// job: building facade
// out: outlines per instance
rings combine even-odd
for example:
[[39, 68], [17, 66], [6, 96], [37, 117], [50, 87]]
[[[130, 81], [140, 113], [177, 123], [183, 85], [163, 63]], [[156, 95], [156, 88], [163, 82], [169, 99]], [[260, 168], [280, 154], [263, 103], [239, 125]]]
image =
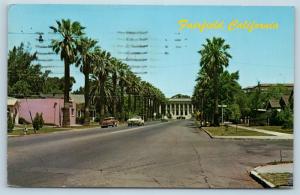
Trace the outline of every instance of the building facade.
[[18, 124], [19, 122], [19, 111], [20, 105], [18, 99], [12, 97], [8, 97], [7, 100], [7, 114], [9, 114], [12, 119], [13, 119], [15, 124]]
[[165, 110], [164, 108], [165, 113], [163, 113], [167, 116], [171, 116], [172, 119], [181, 119], [179, 118], [189, 119], [191, 118], [194, 111], [194, 107], [190, 98], [170, 98], [165, 106]]
[[[20, 118], [23, 118], [26, 122], [31, 123], [37, 113], [42, 113], [45, 124], [53, 125], [58, 126], [62, 126], [63, 114], [62, 108], [64, 107], [64, 100], [61, 98], [28, 98], [24, 99], [19, 99], [20, 105], [19, 111], [20, 113]], [[73, 102], [71, 102], [70, 113], [70, 125], [74, 125], [76, 122], [76, 104]]]

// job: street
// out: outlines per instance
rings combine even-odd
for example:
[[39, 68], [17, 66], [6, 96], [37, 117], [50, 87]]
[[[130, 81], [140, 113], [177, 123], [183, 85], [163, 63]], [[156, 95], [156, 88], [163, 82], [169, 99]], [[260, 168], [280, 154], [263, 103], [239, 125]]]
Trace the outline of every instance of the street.
[[162, 123], [154, 123], [140, 127], [124, 127], [70, 131], [48, 134], [8, 138], [8, 185], [26, 187], [127, 187], [202, 188], [261, 188], [263, 187], [250, 177], [248, 171], [261, 164], [280, 160], [280, 149], [283, 160], [293, 160], [293, 140], [230, 140], [210, 139], [207, 134], [195, 127], [193, 120], [179, 120]]

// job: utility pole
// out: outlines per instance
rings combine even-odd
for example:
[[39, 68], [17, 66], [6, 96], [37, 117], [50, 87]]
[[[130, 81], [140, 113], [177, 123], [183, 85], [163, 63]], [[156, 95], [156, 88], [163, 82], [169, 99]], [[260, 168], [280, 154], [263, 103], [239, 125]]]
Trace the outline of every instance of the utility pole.
[[224, 124], [224, 108], [225, 108], [228, 106], [223, 104], [222, 105], [218, 105], [218, 107], [221, 107], [222, 111], [221, 110], [222, 114], [222, 124]]

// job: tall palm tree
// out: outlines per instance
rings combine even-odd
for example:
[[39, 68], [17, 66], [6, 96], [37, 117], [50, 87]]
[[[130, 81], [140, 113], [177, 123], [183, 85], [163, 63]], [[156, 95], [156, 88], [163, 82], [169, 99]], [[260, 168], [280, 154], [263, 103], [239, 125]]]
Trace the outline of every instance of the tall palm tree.
[[97, 41], [86, 37], [82, 37], [78, 42], [77, 47], [78, 45], [78, 50], [80, 54], [80, 65], [80, 71], [83, 72], [85, 78], [84, 95], [85, 102], [84, 109], [84, 123], [89, 125], [90, 121], [90, 113], [89, 109], [90, 105], [90, 80], [91, 68], [92, 60], [93, 62], [94, 49], [97, 50], [95, 47], [97, 43]]
[[[117, 83], [119, 79], [120, 81], [120, 72], [123, 67], [123, 65], [121, 61], [115, 58], [112, 58], [111, 63], [111, 68], [112, 78], [111, 76], [112, 82], [112, 97], [113, 95], [112, 102], [112, 113], [116, 118], [117, 112], [117, 100], [121, 99], [117, 96]], [[118, 118], [120, 117], [119, 115]]]
[[207, 38], [207, 43], [202, 45], [203, 47], [199, 52], [201, 56], [200, 65], [201, 67], [208, 75], [213, 81], [213, 92], [214, 98], [213, 96], [214, 103], [213, 108], [212, 123], [217, 126], [219, 125], [219, 120], [218, 122], [219, 114], [218, 108], [219, 98], [219, 91], [218, 89], [219, 85], [220, 75], [223, 71], [224, 67], [227, 67], [229, 64], [229, 60], [232, 56], [228, 53], [228, 49], [231, 47], [227, 44], [226, 44], [224, 39], [222, 38], [217, 38], [213, 37], [212, 40], [208, 39]]
[[125, 99], [124, 95], [125, 91], [125, 88], [129, 83], [128, 79], [127, 81], [127, 76], [126, 76], [128, 71], [130, 71], [128, 65], [124, 63], [120, 63], [119, 66], [119, 83], [120, 93], [120, 101], [118, 107], [118, 112], [120, 113], [121, 119], [121, 120], [125, 120], [124, 111], [124, 105]]
[[108, 78], [109, 74], [111, 70], [111, 55], [110, 53], [105, 51], [97, 50], [95, 54], [94, 60], [93, 71], [94, 75], [97, 77], [99, 90], [99, 101], [100, 120], [101, 122], [104, 117], [105, 105], [106, 100], [105, 85]]
[[61, 38], [53, 39], [51, 43], [53, 51], [58, 54], [60, 54], [60, 59], [64, 61], [64, 97], [63, 120], [63, 126], [70, 126], [70, 113], [69, 109], [70, 105], [69, 101], [70, 83], [70, 65], [74, 63], [78, 60], [78, 53], [76, 44], [78, 39], [84, 34], [84, 27], [82, 27], [78, 21], [72, 22], [68, 19], [66, 20], [62, 19], [61, 21], [56, 21], [58, 27], [50, 26], [54, 33], [59, 34]]

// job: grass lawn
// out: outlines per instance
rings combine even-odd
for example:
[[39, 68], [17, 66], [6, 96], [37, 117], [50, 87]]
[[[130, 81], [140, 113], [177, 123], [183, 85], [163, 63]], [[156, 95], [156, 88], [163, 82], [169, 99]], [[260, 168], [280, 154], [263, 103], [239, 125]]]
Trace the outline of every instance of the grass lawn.
[[271, 135], [258, 132], [254, 131], [244, 130], [246, 129], [241, 129], [233, 127], [228, 127], [227, 131], [226, 128], [223, 126], [219, 127], [204, 127], [202, 128], [209, 132], [214, 136], [271, 136]]
[[281, 186], [292, 186], [293, 184], [293, 174], [291, 173], [261, 173], [260, 176], [273, 184], [278, 187]]
[[[72, 130], [71, 128], [64, 128], [48, 127], [43, 127], [42, 129], [38, 130], [36, 134], [41, 134], [53, 132], [59, 131]], [[9, 135], [24, 135], [24, 133], [22, 129], [18, 129], [14, 130], [10, 133], [7, 134]], [[33, 129], [30, 128], [29, 130], [28, 128], [27, 135], [34, 134], [34, 133]]]
[[283, 133], [293, 134], [293, 129], [284, 129], [280, 126], [251, 126], [251, 127], [259, 129], [267, 130], [272, 131]]
[[[64, 131], [78, 129], [91, 128], [95, 127], [99, 127], [99, 125], [95, 125], [94, 124], [90, 125], [75, 126], [68, 128], [54, 127], [48, 126], [44, 126], [42, 129], [38, 130], [36, 134], [41, 134], [55, 132], [60, 131]], [[23, 130], [24, 126], [17, 126], [18, 129], [13, 130], [13, 132], [7, 134], [10, 135], [24, 135], [24, 134]], [[32, 125], [28, 125], [27, 128], [28, 128], [27, 135], [34, 134], [35, 134], [32, 128]], [[21, 128], [23, 129], [20, 129]]]

